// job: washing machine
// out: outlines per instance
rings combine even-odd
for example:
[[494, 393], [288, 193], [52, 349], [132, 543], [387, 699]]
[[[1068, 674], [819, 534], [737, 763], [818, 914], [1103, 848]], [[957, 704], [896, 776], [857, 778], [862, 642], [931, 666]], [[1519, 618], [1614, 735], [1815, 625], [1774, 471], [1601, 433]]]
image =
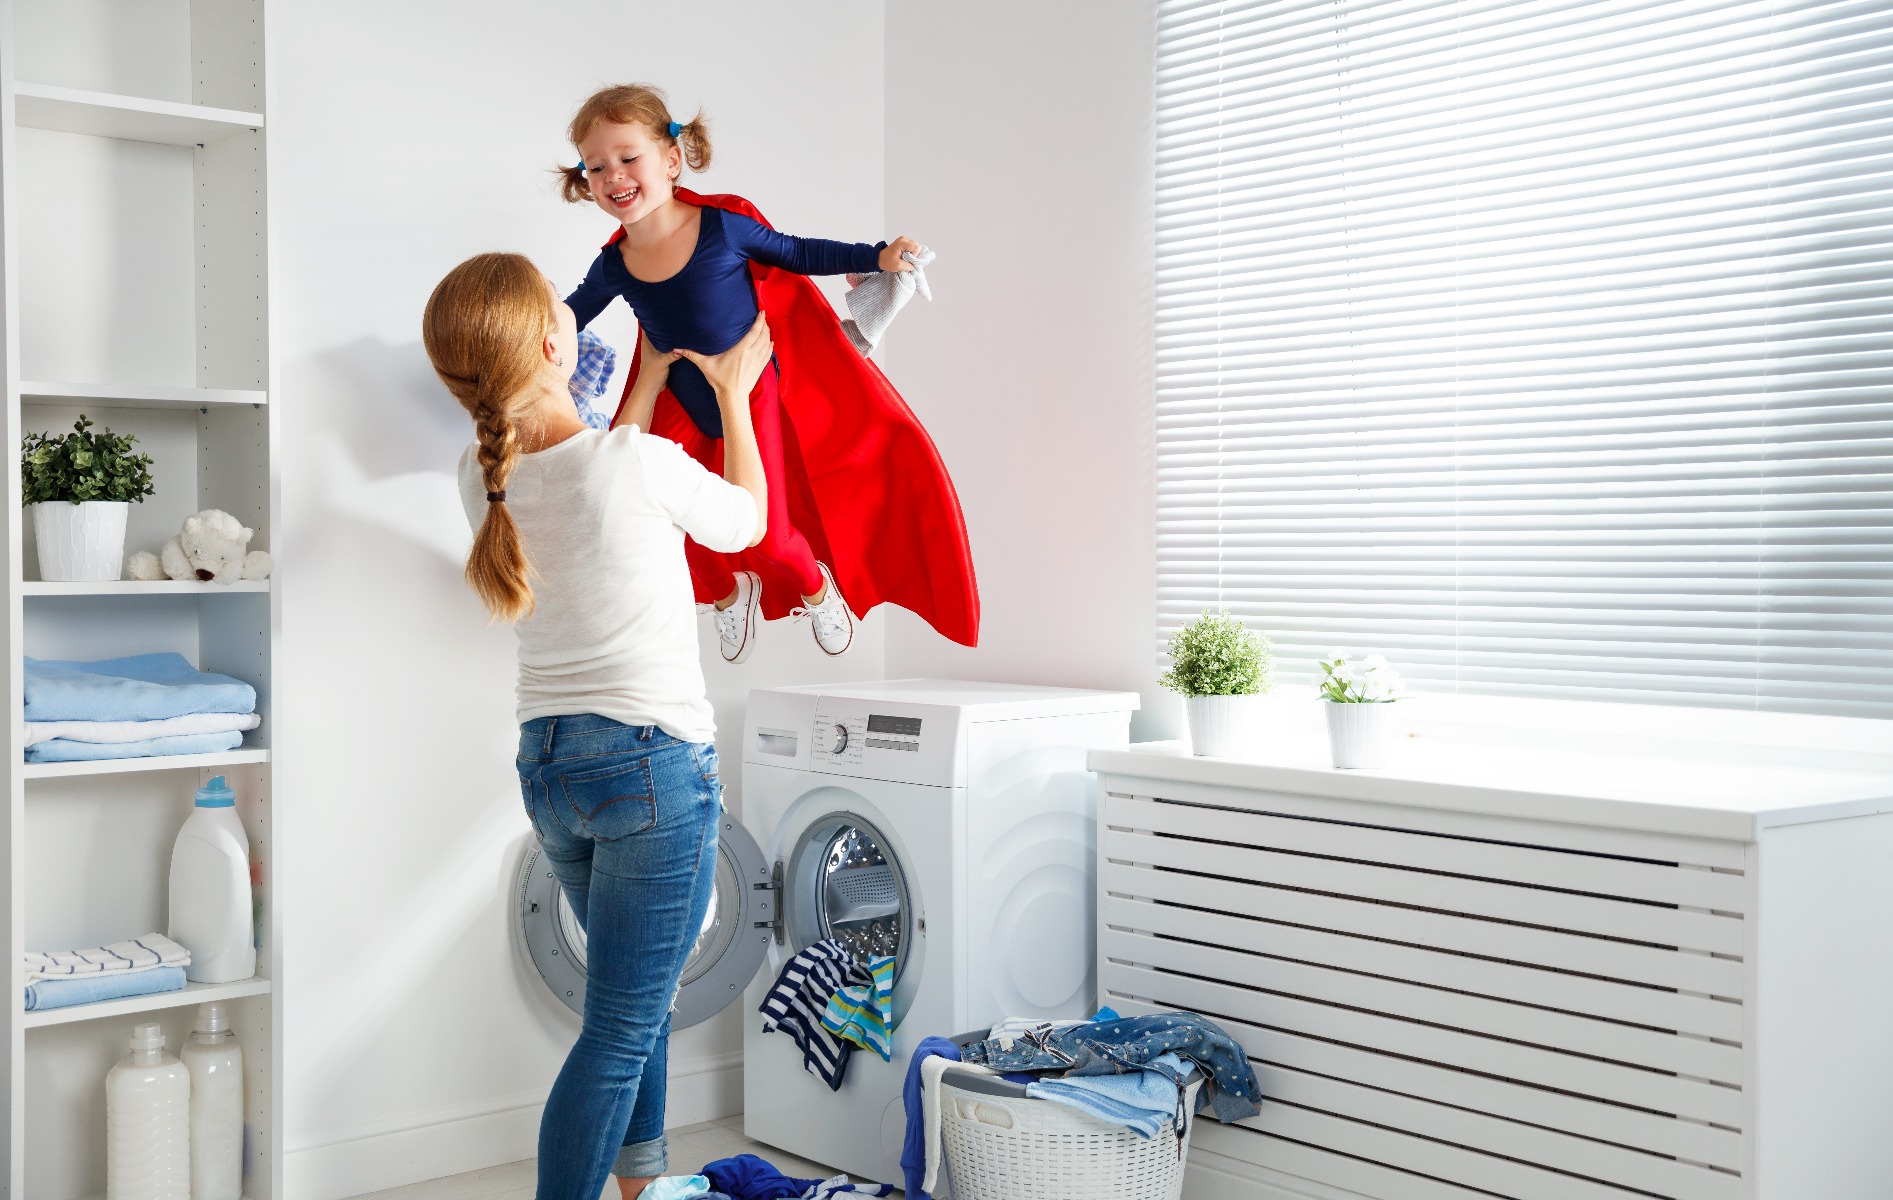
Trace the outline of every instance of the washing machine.
[[[1138, 696], [1130, 693], [923, 679], [756, 690], [750, 696], [742, 744], [742, 822], [725, 815], [720, 837], [715, 899], [683, 976], [673, 1028], [706, 1019], [740, 997], [744, 1005], [744, 1124], [748, 1137], [865, 1179], [897, 1182], [905, 1123], [901, 1095], [908, 1057], [922, 1037], [957, 1033], [1010, 1016], [1069, 1016], [1090, 1011], [1095, 1001], [1094, 778], [1084, 765], [1088, 749], [1124, 747]], [[839, 1091], [803, 1069], [800, 1051], [783, 1033], [764, 1033], [757, 1008], [787, 959], [825, 937], [865, 954], [895, 957], [893, 1061], [857, 1049]], [[518, 916], [532, 960], [556, 997], [583, 1011], [583, 936], [547, 867], [532, 852], [521, 869]]]

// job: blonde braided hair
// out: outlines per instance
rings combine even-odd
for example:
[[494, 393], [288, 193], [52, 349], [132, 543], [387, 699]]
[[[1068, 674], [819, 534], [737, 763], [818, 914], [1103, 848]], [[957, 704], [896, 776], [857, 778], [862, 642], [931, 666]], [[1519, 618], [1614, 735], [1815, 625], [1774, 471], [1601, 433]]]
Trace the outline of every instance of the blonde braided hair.
[[423, 344], [438, 376], [473, 419], [488, 505], [465, 568], [465, 577], [495, 618], [515, 622], [534, 611], [530, 571], [517, 526], [503, 498], [518, 455], [518, 425], [521, 417], [537, 403], [531, 384], [544, 366], [541, 346], [557, 326], [545, 278], [526, 257], [512, 253], [485, 253], [466, 260], [440, 281], [428, 300], [423, 319]]

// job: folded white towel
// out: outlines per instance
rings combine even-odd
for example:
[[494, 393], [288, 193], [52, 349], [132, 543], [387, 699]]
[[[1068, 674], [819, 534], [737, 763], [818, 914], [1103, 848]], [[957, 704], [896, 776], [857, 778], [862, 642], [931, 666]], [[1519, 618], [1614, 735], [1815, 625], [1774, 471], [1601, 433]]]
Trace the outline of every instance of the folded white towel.
[[862, 277], [843, 297], [853, 318], [841, 322], [851, 341], [865, 357], [873, 352], [894, 317], [916, 292], [930, 300], [931, 294], [923, 269], [937, 257], [933, 251], [924, 247], [917, 253], [904, 251], [901, 257], [915, 267], [911, 272], [882, 272]]
[[150, 970], [167, 966], [188, 966], [191, 956], [185, 947], [156, 932], [132, 939], [96, 948], [45, 953], [27, 952], [23, 957], [21, 987], [41, 980]]
[[252, 730], [260, 726], [261, 716], [255, 713], [203, 713], [156, 720], [27, 722], [26, 727], [26, 746], [56, 739], [93, 743], [141, 742], [152, 738]]

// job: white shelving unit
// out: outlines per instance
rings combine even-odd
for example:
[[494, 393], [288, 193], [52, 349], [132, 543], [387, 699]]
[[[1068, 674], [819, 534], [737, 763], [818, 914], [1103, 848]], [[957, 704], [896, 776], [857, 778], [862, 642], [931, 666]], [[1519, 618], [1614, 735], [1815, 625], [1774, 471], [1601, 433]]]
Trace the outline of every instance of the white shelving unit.
[[[0, 360], [4, 361], [6, 489], [20, 495], [18, 447], [25, 432], [68, 429], [80, 414], [137, 439], [154, 460], [155, 495], [132, 509], [126, 551], [159, 549], [192, 511], [220, 507], [257, 531], [253, 546], [275, 551], [275, 368], [271, 352], [264, 0], [0, 0]], [[282, 1196], [282, 1033], [280, 920], [274, 901], [279, 826], [273, 804], [272, 694], [282, 595], [272, 583], [64, 583], [40, 581], [30, 523], [15, 500], [4, 524], [8, 797], [5, 826], [6, 954], [100, 944], [164, 927], [170, 849], [199, 783], [218, 773], [230, 778], [251, 843], [260, 914], [258, 972], [253, 980], [27, 1014], [16, 986], [3, 1042], [7, 1078], [0, 1200], [76, 1200], [105, 1192], [103, 1077], [137, 1022], [161, 1022], [175, 1051], [199, 1002], [226, 1000], [246, 1058], [247, 1200]], [[175, 650], [200, 666], [254, 683], [264, 724], [228, 754], [26, 765], [19, 740], [23, 657], [88, 659]]]

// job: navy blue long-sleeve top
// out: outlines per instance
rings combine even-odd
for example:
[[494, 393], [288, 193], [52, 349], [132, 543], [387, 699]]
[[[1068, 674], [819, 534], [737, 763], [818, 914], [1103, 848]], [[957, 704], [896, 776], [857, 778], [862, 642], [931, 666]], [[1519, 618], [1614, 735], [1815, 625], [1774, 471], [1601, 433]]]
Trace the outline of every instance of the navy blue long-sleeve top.
[[[648, 283], [630, 275], [617, 244], [607, 246], [595, 260], [582, 283], [566, 299], [582, 329], [616, 296], [622, 296], [632, 308], [645, 335], [658, 350], [687, 349], [708, 355], [721, 353], [742, 339], [759, 313], [748, 262], [805, 275], [876, 273], [883, 244], [873, 245], [794, 237], [774, 230], [747, 216], [708, 205], [702, 207], [697, 244], [685, 266], [666, 280]], [[708, 436], [722, 437], [721, 417], [713, 390], [696, 364], [681, 358], [669, 365], [668, 386], [693, 422]]]

